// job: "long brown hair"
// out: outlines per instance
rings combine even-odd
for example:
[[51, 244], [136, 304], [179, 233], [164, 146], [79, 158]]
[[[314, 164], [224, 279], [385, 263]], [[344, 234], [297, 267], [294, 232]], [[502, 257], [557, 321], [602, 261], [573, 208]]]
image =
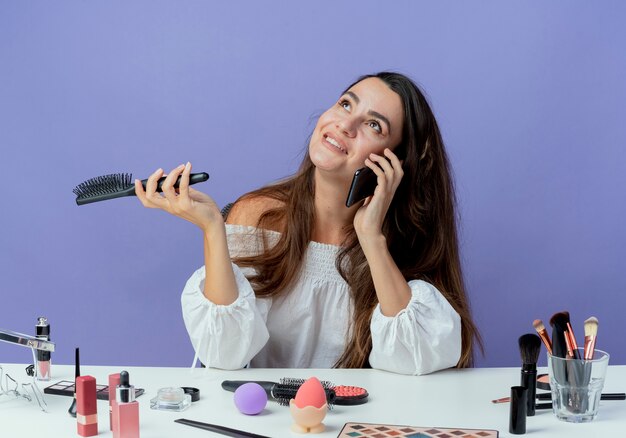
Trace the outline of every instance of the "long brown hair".
[[[414, 82], [400, 73], [383, 72], [361, 77], [346, 89], [367, 78], [378, 77], [402, 98], [404, 109], [403, 133], [401, 142], [394, 151], [403, 161], [404, 175], [392, 201], [383, 224], [383, 233], [386, 237], [390, 253], [406, 280], [423, 279], [435, 285], [461, 317], [462, 330], [462, 352], [457, 367], [467, 367], [473, 364], [473, 344], [475, 340], [482, 346], [478, 331], [472, 320], [460, 264], [456, 223], [454, 187], [449, 163], [438, 126], [427, 100]], [[257, 226], [261, 229], [280, 228], [282, 232], [278, 242], [272, 247], [265, 238], [264, 251], [258, 255], [234, 259], [239, 266], [256, 268], [256, 273], [250, 280], [257, 296], [269, 297], [285, 293], [298, 276], [313, 230], [314, 222], [314, 165], [306, 153], [305, 158], [296, 174], [282, 181], [246, 194], [239, 200], [266, 197], [278, 201], [278, 207], [268, 209], [260, 215]], [[373, 311], [378, 301], [368, 263], [358, 241], [354, 227], [349, 227], [336, 260], [336, 267], [350, 288], [353, 311], [345, 349], [334, 367], [360, 368], [369, 366], [368, 358], [372, 348], [370, 325]]]

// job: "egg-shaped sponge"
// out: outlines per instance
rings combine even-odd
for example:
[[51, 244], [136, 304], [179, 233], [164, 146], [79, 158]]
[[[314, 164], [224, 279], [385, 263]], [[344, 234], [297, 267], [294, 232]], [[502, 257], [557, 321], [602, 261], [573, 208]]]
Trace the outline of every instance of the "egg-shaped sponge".
[[311, 377], [304, 382], [297, 391], [294, 401], [297, 407], [302, 408], [309, 406], [313, 406], [316, 408], [320, 408], [327, 403], [326, 394], [321, 382], [315, 377]]

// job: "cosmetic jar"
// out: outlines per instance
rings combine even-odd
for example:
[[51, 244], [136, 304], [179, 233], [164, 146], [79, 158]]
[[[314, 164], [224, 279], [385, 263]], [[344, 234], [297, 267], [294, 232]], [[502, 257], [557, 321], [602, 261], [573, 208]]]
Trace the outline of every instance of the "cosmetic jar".
[[150, 409], [170, 411], [185, 411], [191, 404], [191, 395], [186, 393], [181, 387], [168, 387], [159, 389], [156, 397], [150, 400]]

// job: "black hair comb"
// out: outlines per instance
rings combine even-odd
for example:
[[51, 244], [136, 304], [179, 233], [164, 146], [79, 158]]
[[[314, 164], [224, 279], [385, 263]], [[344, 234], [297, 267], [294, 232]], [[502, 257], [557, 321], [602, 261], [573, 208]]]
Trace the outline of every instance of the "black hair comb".
[[[135, 190], [134, 181], [131, 173], [116, 173], [92, 178], [80, 184], [73, 189], [73, 193], [77, 196], [76, 201], [77, 205], [81, 205], [101, 201], [128, 196], [135, 196]], [[203, 172], [201, 173], [191, 173], [189, 181], [190, 185], [207, 181], [209, 178], [209, 173]], [[166, 177], [162, 177], [158, 180], [157, 187], [157, 192], [162, 192], [162, 185]], [[181, 177], [179, 176], [174, 185], [175, 189], [179, 187]], [[144, 188], [146, 188], [147, 178], [141, 181]]]

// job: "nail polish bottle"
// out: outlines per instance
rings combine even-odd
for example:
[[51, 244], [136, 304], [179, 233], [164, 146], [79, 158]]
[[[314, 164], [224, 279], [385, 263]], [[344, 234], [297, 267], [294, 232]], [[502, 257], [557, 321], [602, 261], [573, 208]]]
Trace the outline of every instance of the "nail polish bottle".
[[113, 406], [113, 418], [118, 417], [114, 423], [113, 436], [116, 438], [139, 438], [139, 409], [138, 402], [135, 401], [134, 388], [129, 382], [129, 375], [127, 371], [120, 372], [120, 383], [117, 388], [116, 402]]

